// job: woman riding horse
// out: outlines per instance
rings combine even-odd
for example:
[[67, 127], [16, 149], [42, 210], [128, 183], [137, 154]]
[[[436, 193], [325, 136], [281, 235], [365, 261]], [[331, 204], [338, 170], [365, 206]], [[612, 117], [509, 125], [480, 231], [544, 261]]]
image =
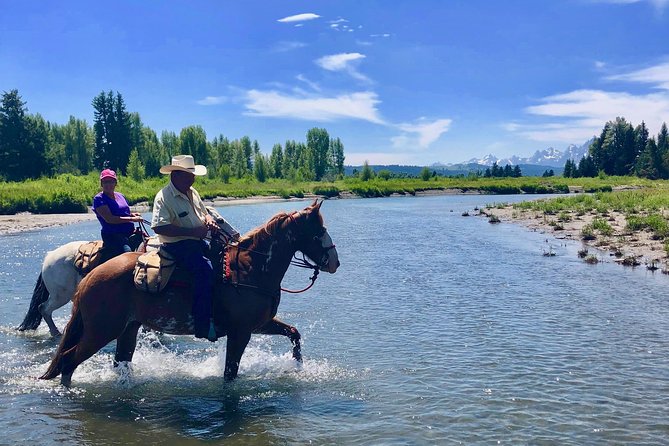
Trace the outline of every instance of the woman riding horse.
[[[315, 263], [313, 269], [334, 273], [339, 265], [337, 251], [323, 223], [320, 209], [322, 202], [315, 203], [299, 212], [278, 214], [263, 226], [246, 235], [223, 256], [217, 255], [213, 260], [216, 273], [213, 312], [217, 337], [228, 336], [224, 378], [230, 381], [237, 376], [240, 360], [252, 334], [279, 334], [289, 337], [295, 345], [294, 357], [299, 360], [299, 334], [296, 329], [275, 318], [280, 298], [281, 282], [296, 251], [300, 251]], [[150, 295], [136, 289], [132, 280], [132, 272], [139, 254], [126, 252], [93, 270], [80, 284], [75, 295], [72, 315], [54, 358], [42, 379], [51, 379], [61, 374], [61, 384], [69, 386], [75, 368], [111, 341], [117, 339], [115, 362], [130, 361], [134, 353], [138, 329], [141, 325], [170, 334], [192, 334], [194, 329], [191, 308], [190, 287], [180, 287], [175, 284], [169, 285], [162, 293]]]

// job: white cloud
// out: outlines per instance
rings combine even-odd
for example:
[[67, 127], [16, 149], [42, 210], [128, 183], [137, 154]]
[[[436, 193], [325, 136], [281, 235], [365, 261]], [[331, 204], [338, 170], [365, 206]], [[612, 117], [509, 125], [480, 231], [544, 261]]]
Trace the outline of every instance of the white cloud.
[[635, 95], [625, 92], [610, 92], [598, 90], [577, 90], [572, 92], [550, 96], [543, 99], [544, 104], [527, 107], [525, 111], [534, 115], [559, 119], [561, 121], [535, 125], [524, 125], [515, 123], [507, 125], [507, 129], [512, 129], [533, 140], [542, 141], [560, 141], [570, 143], [581, 141], [600, 133], [605, 123], [619, 116], [624, 117], [636, 126], [644, 120], [652, 133], [659, 130], [661, 123], [669, 120], [669, 95], [665, 92], [641, 95]]
[[197, 101], [197, 104], [202, 105], [216, 105], [225, 103], [228, 99], [224, 96], [209, 96]]
[[315, 91], [320, 92], [321, 90], [320, 86], [316, 83], [308, 79], [307, 79], [304, 75], [300, 74], [296, 76], [296, 79], [306, 84]]
[[669, 90], [669, 61], [661, 64], [647, 68], [624, 74], [610, 76], [606, 79], [613, 80], [618, 80], [641, 83], [654, 84], [655, 88], [666, 90]]
[[575, 143], [599, 134], [605, 123], [618, 117], [623, 117], [636, 126], [644, 121], [652, 134], [657, 132], [663, 122], [669, 121], [669, 61], [649, 67], [607, 77], [604, 79], [640, 84], [648, 84], [657, 91], [644, 94], [635, 94], [623, 91], [614, 92], [601, 90], [585, 89], [544, 97], [540, 100], [541, 104], [526, 107], [525, 111], [534, 116], [552, 119], [548, 122], [527, 123], [517, 122], [506, 123], [502, 125], [508, 132], [517, 133], [535, 141]]
[[398, 128], [403, 131], [415, 135], [412, 139], [406, 135], [401, 135], [392, 139], [393, 143], [395, 147], [400, 147], [415, 143], [419, 148], [426, 148], [440, 137], [444, 133], [448, 131], [452, 121], [451, 119], [438, 119], [431, 122], [422, 119], [417, 123], [411, 124], [405, 123], [399, 124]]
[[297, 41], [280, 41], [275, 44], [274, 49], [275, 52], [286, 52], [296, 50], [307, 46], [307, 44], [303, 42]]
[[318, 121], [333, 121], [341, 119], [357, 119], [378, 124], [384, 124], [375, 105], [381, 102], [377, 97], [376, 93], [367, 91], [341, 95], [332, 97], [297, 95], [292, 96], [274, 91], [262, 91], [253, 89], [246, 92], [246, 106], [248, 115]]
[[365, 58], [366, 56], [360, 53], [354, 52], [356, 53], [341, 53], [332, 55], [324, 56], [316, 60], [315, 63], [320, 66], [320, 67], [329, 71], [342, 71], [347, 73], [358, 80], [369, 81], [369, 79], [364, 75], [357, 71], [354, 65], [357, 61]]
[[669, 0], [589, 0], [596, 3], [622, 4], [648, 3], [654, 6], [654, 7], [658, 13], [662, 13], [669, 3]]
[[288, 16], [277, 20], [278, 22], [287, 23], [298, 22], [312, 20], [316, 19], [320, 17], [321, 16], [313, 13], [303, 13], [301, 14], [294, 15], [292, 16]]

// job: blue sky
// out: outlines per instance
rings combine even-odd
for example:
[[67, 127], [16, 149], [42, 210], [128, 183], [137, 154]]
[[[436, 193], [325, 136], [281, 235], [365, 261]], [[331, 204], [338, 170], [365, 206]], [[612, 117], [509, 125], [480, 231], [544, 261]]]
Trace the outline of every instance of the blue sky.
[[160, 134], [163, 129], [178, 132], [187, 125], [201, 124], [210, 139], [221, 134], [233, 139], [246, 135], [259, 141], [262, 152], [269, 153], [274, 143], [292, 139], [304, 141], [307, 129], [321, 126], [344, 142], [347, 164], [407, 164], [428, 165], [437, 162], [458, 162], [492, 153], [500, 157], [515, 155], [527, 156], [550, 145], [562, 150], [570, 143], [580, 144], [600, 131], [606, 121], [622, 115], [637, 126], [643, 119], [654, 134], [669, 117], [669, 0], [481, 0], [195, 1], [187, 2], [127, 1], [105, 2], [75, 1], [49, 2], [0, 0], [0, 90], [18, 89], [31, 113], [39, 113], [52, 122], [65, 123], [70, 115], [93, 122], [92, 98], [104, 89], [122, 92], [129, 110], [139, 112], [144, 123]]

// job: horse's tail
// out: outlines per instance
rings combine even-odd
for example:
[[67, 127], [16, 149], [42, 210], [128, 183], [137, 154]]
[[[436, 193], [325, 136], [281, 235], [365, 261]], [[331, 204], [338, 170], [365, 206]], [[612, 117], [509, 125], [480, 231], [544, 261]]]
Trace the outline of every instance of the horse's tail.
[[32, 297], [28, 311], [22, 323], [17, 328], [19, 331], [34, 330], [38, 328], [42, 319], [42, 315], [39, 310], [40, 305], [48, 300], [49, 296], [49, 292], [44, 283], [41, 272], [35, 285]]
[[52, 379], [58, 376], [62, 371], [64, 362], [75, 350], [83, 333], [83, 320], [81, 312], [79, 309], [78, 300], [76, 300], [73, 306], [72, 315], [68, 323], [65, 328], [63, 336], [50, 365], [46, 372], [39, 379]]

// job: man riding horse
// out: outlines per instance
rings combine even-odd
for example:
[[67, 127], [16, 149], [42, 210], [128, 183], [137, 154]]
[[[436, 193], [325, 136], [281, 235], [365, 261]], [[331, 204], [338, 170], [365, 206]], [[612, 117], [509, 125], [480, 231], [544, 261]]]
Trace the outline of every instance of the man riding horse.
[[155, 196], [151, 226], [158, 236], [164, 250], [174, 258], [178, 264], [192, 273], [194, 296], [192, 310], [194, 321], [195, 338], [205, 338], [213, 342], [218, 339], [212, 318], [212, 301], [213, 269], [210, 261], [205, 255], [206, 243], [203, 239], [210, 229], [214, 233], [220, 229], [207, 210], [198, 193], [192, 186], [196, 176], [206, 175], [208, 169], [202, 165], [195, 165], [193, 157], [189, 155], [173, 156], [171, 164], [161, 167], [160, 172], [164, 174], [170, 174], [170, 182]]

